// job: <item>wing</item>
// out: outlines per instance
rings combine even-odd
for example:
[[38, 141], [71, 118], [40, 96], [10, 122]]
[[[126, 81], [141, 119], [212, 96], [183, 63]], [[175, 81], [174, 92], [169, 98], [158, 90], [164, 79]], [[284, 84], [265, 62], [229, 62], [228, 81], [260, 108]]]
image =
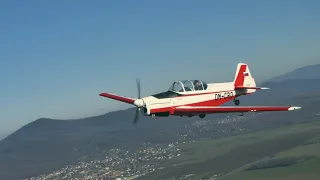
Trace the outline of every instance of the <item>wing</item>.
[[236, 85], [235, 90], [248, 89], [262, 90], [266, 90], [271, 88], [263, 87], [249, 87], [241, 86], [237, 86]]
[[118, 95], [109, 93], [100, 93], [99, 95], [104, 97], [112, 99], [123, 102], [130, 104], [133, 104], [135, 100], [136, 99], [131, 98]]
[[225, 113], [240, 112], [244, 112], [273, 111], [287, 111], [299, 109], [302, 107], [286, 106], [180, 106], [175, 108], [174, 113], [175, 115], [194, 114], [202, 114], [221, 113]]

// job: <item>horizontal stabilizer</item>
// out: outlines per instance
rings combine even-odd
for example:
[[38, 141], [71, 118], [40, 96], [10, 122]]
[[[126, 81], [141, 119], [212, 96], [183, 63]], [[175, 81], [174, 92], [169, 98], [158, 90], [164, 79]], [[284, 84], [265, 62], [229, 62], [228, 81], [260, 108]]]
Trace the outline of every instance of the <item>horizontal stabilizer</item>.
[[300, 109], [302, 107], [286, 106], [218, 106], [214, 107], [210, 106], [179, 106], [174, 110], [174, 114], [178, 115], [193, 114], [204, 114], [219, 113], [223, 113], [242, 112], [253, 112], [272, 111], [288, 111]]
[[135, 99], [134, 99], [127, 97], [122, 96], [109, 93], [100, 93], [99, 95], [104, 97], [112, 99], [123, 102], [130, 104], [134, 104]]

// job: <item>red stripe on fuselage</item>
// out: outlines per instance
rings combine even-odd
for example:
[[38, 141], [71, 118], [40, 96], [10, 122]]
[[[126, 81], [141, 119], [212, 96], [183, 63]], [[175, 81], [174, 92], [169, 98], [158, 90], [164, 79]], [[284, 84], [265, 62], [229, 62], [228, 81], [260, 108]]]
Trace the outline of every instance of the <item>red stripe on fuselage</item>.
[[[185, 104], [177, 106], [173, 106], [160, 108], [150, 109], [150, 113], [153, 114], [153, 113], [168, 112], [169, 110], [170, 114], [173, 114], [175, 108], [181, 106], [219, 106], [228, 102], [234, 99], [235, 97], [236, 96], [232, 96], [230, 97], [218, 99], [212, 99], [205, 101], [198, 102], [194, 103]], [[247, 95], [251, 93], [246, 93], [248, 94], [244, 94], [242, 95]], [[224, 90], [223, 92], [225, 92]], [[215, 93], [217, 93], [216, 91]]]
[[213, 99], [205, 101], [194, 103], [183, 105], [184, 106], [218, 106], [223, 104], [235, 98], [234, 97], [234, 96], [231, 97], [223, 98], [215, 100], [216, 99]]
[[160, 108], [150, 109], [150, 112], [151, 114], [165, 112], [170, 112], [170, 114], [172, 114], [175, 107], [176, 106], [172, 106], [168, 107]]
[[[233, 99], [235, 97], [229, 97], [225, 99], [224, 98], [215, 100], [216, 99], [213, 99], [205, 101], [194, 103], [192, 103], [180, 105], [178, 106], [218, 106], [223, 104]], [[150, 113], [153, 113], [168, 112], [169, 110], [170, 114], [174, 112], [175, 107], [179, 107], [177, 106], [169, 106], [171, 107], [166, 107], [160, 108], [150, 109]]]

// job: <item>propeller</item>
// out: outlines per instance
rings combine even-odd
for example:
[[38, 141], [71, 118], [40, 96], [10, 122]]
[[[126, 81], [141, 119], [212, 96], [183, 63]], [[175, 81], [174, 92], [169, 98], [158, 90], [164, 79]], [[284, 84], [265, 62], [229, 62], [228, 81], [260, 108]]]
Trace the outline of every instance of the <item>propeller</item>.
[[134, 124], [136, 124], [138, 122], [140, 114], [140, 109], [138, 106], [135, 113]]
[[134, 120], [134, 124], [136, 124], [138, 122], [140, 114], [140, 108], [144, 106], [144, 103], [142, 99], [141, 98], [141, 94], [140, 79], [138, 78], [137, 77], [136, 81], [138, 93], [138, 99], [136, 99], [134, 103], [137, 107], [135, 114]]
[[141, 93], [140, 80], [138, 77], [136, 80], [138, 92], [138, 97], [140, 100], [141, 96]]

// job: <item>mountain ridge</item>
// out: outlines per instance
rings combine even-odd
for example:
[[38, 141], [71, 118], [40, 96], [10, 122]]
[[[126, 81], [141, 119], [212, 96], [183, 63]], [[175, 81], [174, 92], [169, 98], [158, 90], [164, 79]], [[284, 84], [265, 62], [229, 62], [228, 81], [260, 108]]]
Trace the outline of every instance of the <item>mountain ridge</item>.
[[314, 65], [309, 65], [303, 66], [292, 71], [279, 75], [268, 80], [266, 81], [271, 82], [280, 82], [284, 80], [293, 79], [320, 79], [320, 64], [312, 64]]

